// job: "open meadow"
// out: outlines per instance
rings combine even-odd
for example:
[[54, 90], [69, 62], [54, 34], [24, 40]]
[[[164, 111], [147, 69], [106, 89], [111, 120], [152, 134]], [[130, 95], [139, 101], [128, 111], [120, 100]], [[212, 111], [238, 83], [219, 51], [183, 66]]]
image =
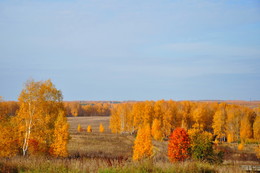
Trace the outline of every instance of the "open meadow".
[[[188, 160], [184, 162], [172, 163], [169, 162], [167, 156], [167, 141], [153, 141], [154, 149], [154, 154], [152, 159], [144, 160], [140, 162], [136, 162], [132, 161], [132, 149], [134, 142], [135, 136], [130, 134], [114, 134], [109, 131], [109, 117], [68, 117], [68, 121], [70, 125], [70, 138], [68, 146], [69, 154], [68, 158], [55, 158], [47, 156], [35, 156], [27, 157], [17, 156], [7, 159], [2, 158], [0, 161], [0, 172], [6, 173], [11, 172], [130, 172], [210, 172], [243, 172], [240, 165], [259, 165], [260, 163], [254, 153], [255, 144], [247, 144], [242, 151], [237, 151], [237, 143], [230, 144], [226, 143], [219, 146], [220, 149], [224, 151], [224, 160], [223, 164], [212, 164]], [[106, 130], [102, 133], [99, 132], [99, 126], [101, 122]], [[86, 129], [88, 125], [92, 125], [92, 132], [88, 133]], [[81, 132], [76, 131], [79, 123], [82, 128]]]

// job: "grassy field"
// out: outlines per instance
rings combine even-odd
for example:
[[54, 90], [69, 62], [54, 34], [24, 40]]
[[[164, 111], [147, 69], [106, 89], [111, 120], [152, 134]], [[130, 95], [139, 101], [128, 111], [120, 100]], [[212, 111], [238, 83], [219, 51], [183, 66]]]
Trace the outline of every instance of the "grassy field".
[[[145, 160], [141, 162], [132, 162], [132, 148], [135, 137], [127, 134], [112, 134], [109, 129], [109, 117], [69, 117], [68, 120], [70, 124], [70, 136], [71, 138], [68, 147], [69, 153], [69, 157], [64, 159], [58, 158], [53, 158], [45, 156], [23, 157], [19, 156], [8, 159], [0, 159], [0, 172], [82, 172], [162, 172], [240, 172], [244, 172], [240, 169], [240, 165], [259, 165], [260, 163], [257, 159], [254, 153], [254, 147], [257, 145], [250, 144], [246, 145], [244, 151], [237, 151], [237, 144], [225, 144], [221, 145], [221, 149], [225, 151], [224, 164], [220, 165], [213, 165], [206, 163], [188, 161], [174, 164], [168, 162], [167, 155], [167, 142], [161, 142], [153, 141], [154, 146], [156, 147], [154, 158], [149, 160]], [[99, 126], [101, 122], [105, 128], [105, 133], [99, 133]], [[93, 130], [92, 133], [88, 133], [86, 129], [88, 125], [91, 125]], [[84, 130], [81, 132], [77, 132], [77, 127], [79, 123]]]

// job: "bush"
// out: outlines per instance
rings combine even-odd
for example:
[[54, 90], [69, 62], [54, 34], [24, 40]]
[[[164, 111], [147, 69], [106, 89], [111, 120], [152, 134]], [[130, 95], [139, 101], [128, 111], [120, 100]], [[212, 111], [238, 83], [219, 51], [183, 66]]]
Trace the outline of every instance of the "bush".
[[213, 144], [213, 137], [211, 133], [198, 129], [190, 129], [188, 133], [190, 137], [191, 141], [191, 154], [193, 159], [201, 161], [206, 161], [212, 163], [222, 163], [223, 161], [223, 152], [221, 151], [215, 151], [214, 153]]
[[244, 143], [240, 143], [239, 145], [238, 143], [238, 150], [240, 151], [244, 150]]
[[190, 141], [189, 137], [186, 131], [182, 128], [176, 128], [171, 135], [169, 140], [168, 149], [168, 156], [170, 161], [173, 162], [179, 161], [183, 161], [189, 157], [189, 153]]
[[191, 141], [191, 147], [192, 157], [197, 160], [205, 160], [209, 157], [213, 155], [213, 149], [212, 134], [208, 132], [200, 130], [201, 129], [190, 129], [189, 132], [188, 131]]
[[87, 132], [90, 133], [92, 132], [92, 128], [91, 125], [88, 125], [87, 128]]

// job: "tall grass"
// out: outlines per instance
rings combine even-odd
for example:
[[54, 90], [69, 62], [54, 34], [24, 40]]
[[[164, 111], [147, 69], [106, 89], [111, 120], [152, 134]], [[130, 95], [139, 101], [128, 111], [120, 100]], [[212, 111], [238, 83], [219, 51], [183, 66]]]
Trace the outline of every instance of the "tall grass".
[[36, 173], [57, 173], [65, 173], [69, 172], [74, 173], [89, 172], [112, 173], [130, 173], [137, 172], [144, 173], [148, 172], [169, 173], [181, 173], [185, 172], [194, 173], [205, 172], [209, 173], [211, 172], [228, 173], [234, 172], [238, 173], [242, 172], [239, 167], [234, 166], [212, 165], [207, 163], [186, 161], [184, 162], [173, 163], [165, 162], [154, 162], [151, 160], [147, 160], [139, 162], [126, 161], [120, 162], [118, 160], [98, 159], [93, 158], [91, 159], [87, 158], [69, 159], [71, 158], [61, 159], [56, 159], [44, 157], [17, 157], [10, 159], [0, 159], [0, 172], [6, 172], [4, 173], [13, 172]]

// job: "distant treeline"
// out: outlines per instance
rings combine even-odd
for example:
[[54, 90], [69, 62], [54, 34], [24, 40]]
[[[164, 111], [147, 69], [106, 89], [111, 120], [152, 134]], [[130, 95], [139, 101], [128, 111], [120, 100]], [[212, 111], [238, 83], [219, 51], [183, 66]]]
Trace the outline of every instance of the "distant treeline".
[[5, 115], [12, 116], [16, 115], [16, 111], [19, 109], [19, 105], [18, 102], [14, 101], [5, 101], [1, 100], [1, 97], [0, 100], [0, 118], [1, 116], [1, 115]]
[[[71, 101], [65, 101], [64, 104], [66, 111], [66, 115], [69, 116], [110, 116], [112, 104], [117, 104], [120, 102], [89, 102]], [[1, 105], [0, 106], [0, 114], [2, 115], [15, 116], [18, 109], [19, 109], [19, 105], [17, 101], [2, 101], [4, 100], [0, 101]]]
[[111, 108], [113, 104], [117, 104], [117, 102], [104, 102], [100, 101], [100, 102], [95, 101], [91, 102], [73, 101], [68, 101], [64, 102], [66, 113], [69, 116], [110, 116], [111, 112]]

